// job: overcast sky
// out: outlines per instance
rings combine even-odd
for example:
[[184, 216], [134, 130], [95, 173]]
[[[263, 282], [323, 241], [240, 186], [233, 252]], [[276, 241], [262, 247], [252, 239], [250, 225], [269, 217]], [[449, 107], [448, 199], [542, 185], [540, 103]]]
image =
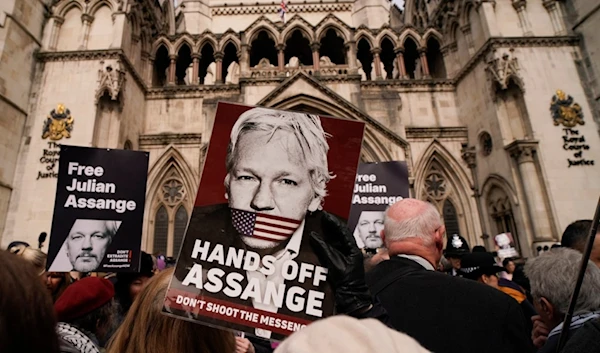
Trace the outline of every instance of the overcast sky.
[[391, 1], [399, 6], [399, 8], [403, 9], [404, 8], [404, 4], [405, 0], [393, 0]]

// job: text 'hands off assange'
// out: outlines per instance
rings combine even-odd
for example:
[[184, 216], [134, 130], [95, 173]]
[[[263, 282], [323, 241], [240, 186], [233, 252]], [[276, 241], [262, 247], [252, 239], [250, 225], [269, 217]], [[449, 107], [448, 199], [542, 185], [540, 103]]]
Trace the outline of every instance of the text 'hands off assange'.
[[[78, 198], [73, 194], [69, 194], [65, 203], [64, 207], [95, 209], [113, 210], [118, 213], [123, 213], [126, 211], [134, 211], [136, 208], [136, 202], [132, 200], [120, 200], [101, 198]], [[113, 183], [101, 182], [94, 179], [89, 179], [85, 181], [80, 181], [76, 178], [73, 178], [71, 184], [65, 187], [68, 192], [80, 192], [104, 194], [112, 194], [116, 193], [116, 185]], [[100, 166], [90, 166], [80, 165], [76, 162], [69, 162], [68, 169], [68, 175], [74, 175], [88, 177], [96, 177], [101, 178], [104, 174], [104, 169]]]
[[[323, 292], [312, 290], [306, 291], [303, 287], [293, 286], [286, 288], [285, 284], [276, 284], [271, 281], [264, 281], [261, 287], [261, 281], [253, 275], [248, 281], [247, 287], [243, 288], [241, 284], [245, 276], [238, 272], [232, 272], [226, 273], [222, 268], [211, 268], [206, 273], [206, 284], [203, 280], [203, 270], [200, 264], [195, 263], [189, 271], [182, 283], [187, 286], [191, 285], [211, 293], [223, 293], [230, 298], [251, 299], [255, 302], [275, 306], [280, 309], [284, 306], [292, 312], [302, 312], [317, 317], [322, 317], [322, 302], [325, 296]], [[284, 261], [280, 268], [276, 264], [276, 256], [266, 255], [261, 258], [259, 254], [241, 249], [229, 247], [226, 252], [222, 244], [215, 244], [212, 251], [210, 242], [200, 240], [196, 240], [191, 256], [194, 259], [229, 267], [249, 272], [258, 272], [266, 277], [274, 274], [279, 270], [281, 276], [287, 281], [298, 280], [301, 284], [311, 280], [313, 286], [318, 287], [320, 283], [326, 281], [327, 269], [323, 267], [308, 263], [298, 263], [292, 260]], [[225, 283], [222, 282], [225, 275]]]

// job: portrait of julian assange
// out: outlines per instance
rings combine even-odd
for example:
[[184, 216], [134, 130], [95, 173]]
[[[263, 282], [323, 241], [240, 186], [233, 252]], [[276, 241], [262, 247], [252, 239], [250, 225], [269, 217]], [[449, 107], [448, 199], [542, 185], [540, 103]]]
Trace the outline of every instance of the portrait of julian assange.
[[[329, 140], [334, 137], [323, 130], [320, 116], [255, 107], [242, 113], [231, 128], [225, 162], [225, 176], [221, 179], [225, 187], [225, 203], [196, 206], [192, 214], [171, 284], [171, 288], [272, 313], [287, 317], [302, 318], [312, 321], [333, 314], [333, 302], [331, 289], [325, 279], [327, 273], [321, 273], [312, 265], [310, 275], [291, 278], [282, 274], [282, 268], [291, 261], [299, 264], [321, 264], [311, 247], [311, 233], [322, 234], [324, 216], [338, 218], [322, 209], [328, 193], [328, 184], [336, 176], [330, 171], [328, 162]], [[223, 327], [242, 330], [263, 338], [280, 338], [277, 334], [268, 330], [202, 317], [196, 319]], [[269, 263], [262, 262], [250, 271], [247, 266], [245, 254], [243, 267], [230, 260], [237, 254], [257, 253], [261, 259], [270, 258]], [[307, 292], [314, 290], [331, 299], [323, 302], [313, 310], [307, 310]], [[363, 128], [361, 124], [352, 171], [347, 183], [348, 197], [350, 201]], [[210, 273], [212, 268], [220, 268], [219, 290], [215, 290], [214, 280]], [[198, 283], [199, 274], [190, 280], [190, 271], [201, 266], [204, 286]], [[263, 295], [271, 289], [280, 300], [264, 300]], [[257, 284], [259, 294], [249, 295], [247, 289]], [[165, 309], [177, 315], [195, 315], [191, 313], [181, 314], [169, 309], [168, 296]], [[204, 195], [202, 181], [197, 199]], [[301, 288], [291, 293], [290, 287]], [[289, 305], [293, 302], [306, 305]]]
[[376, 250], [383, 247], [383, 241], [381, 235], [384, 225], [384, 211], [362, 211], [359, 217], [354, 233], [357, 245], [360, 249], [364, 249], [368, 253], [376, 253]]
[[61, 248], [49, 268], [49, 271], [56, 272], [61, 272], [76, 271], [84, 273], [93, 272], [99, 268], [122, 222], [115, 220], [77, 219], [71, 228]]

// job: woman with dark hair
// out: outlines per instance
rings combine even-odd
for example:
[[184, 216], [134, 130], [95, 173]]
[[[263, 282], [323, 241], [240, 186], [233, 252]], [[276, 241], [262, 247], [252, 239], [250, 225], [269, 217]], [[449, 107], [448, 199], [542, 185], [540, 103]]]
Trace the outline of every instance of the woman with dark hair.
[[122, 320], [127, 313], [134, 300], [141, 291], [149, 279], [153, 277], [154, 273], [154, 263], [152, 257], [145, 252], [141, 252], [141, 257], [140, 272], [134, 273], [118, 273], [116, 277], [115, 290], [115, 297], [118, 303], [119, 307], [120, 320]]
[[503, 267], [504, 267], [505, 271], [502, 275], [502, 277], [511, 281], [512, 281], [514, 272], [515, 272], [516, 266], [512, 259], [510, 258], [505, 258], [502, 263]]
[[32, 265], [22, 258], [5, 251], [0, 251], [0, 267], [2, 271], [2, 278], [0, 282], [0, 353], [40, 352], [59, 353], [59, 344], [55, 329], [57, 321], [51, 299], [39, 278], [39, 273]]
[[161, 272], [149, 281], [133, 303], [123, 323], [116, 332], [110, 342], [106, 353], [161, 353], [165, 352], [192, 353], [200, 352], [205, 353], [234, 353], [236, 349], [235, 336], [230, 332], [221, 330], [175, 318], [162, 314], [162, 310], [165, 296], [170, 279], [173, 274], [174, 269], [169, 269]]
[[48, 291], [51, 295], [54, 303], [64, 291], [73, 281], [71, 277], [70, 273], [66, 272], [67, 273], [57, 272], [46, 272], [46, 279], [45, 283]]

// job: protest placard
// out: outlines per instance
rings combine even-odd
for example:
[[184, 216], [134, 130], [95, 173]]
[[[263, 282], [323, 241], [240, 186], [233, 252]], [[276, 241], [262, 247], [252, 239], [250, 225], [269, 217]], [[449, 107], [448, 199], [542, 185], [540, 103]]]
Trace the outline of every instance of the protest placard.
[[195, 204], [165, 301], [164, 312], [185, 319], [217, 327], [241, 331], [264, 338], [281, 339], [315, 320], [333, 314], [334, 300], [331, 287], [327, 280], [327, 269], [313, 251], [311, 237], [327, 238], [322, 229], [324, 221], [332, 215], [345, 220], [349, 214], [353, 188], [365, 124], [361, 122], [248, 106], [219, 103], [203, 172]]
[[57, 272], [77, 271], [82, 272], [135, 272], [139, 270], [141, 247], [142, 229], [149, 155], [147, 152], [82, 147], [61, 145], [56, 197], [50, 239], [47, 265], [50, 271]]
[[354, 231], [354, 235], [359, 248], [369, 251], [375, 250], [383, 246], [381, 235], [383, 228], [384, 212], [388, 206], [404, 198], [409, 197], [409, 187], [407, 163], [399, 161], [376, 163], [361, 163], [358, 169], [352, 202], [351, 212], [348, 224], [349, 228]]

